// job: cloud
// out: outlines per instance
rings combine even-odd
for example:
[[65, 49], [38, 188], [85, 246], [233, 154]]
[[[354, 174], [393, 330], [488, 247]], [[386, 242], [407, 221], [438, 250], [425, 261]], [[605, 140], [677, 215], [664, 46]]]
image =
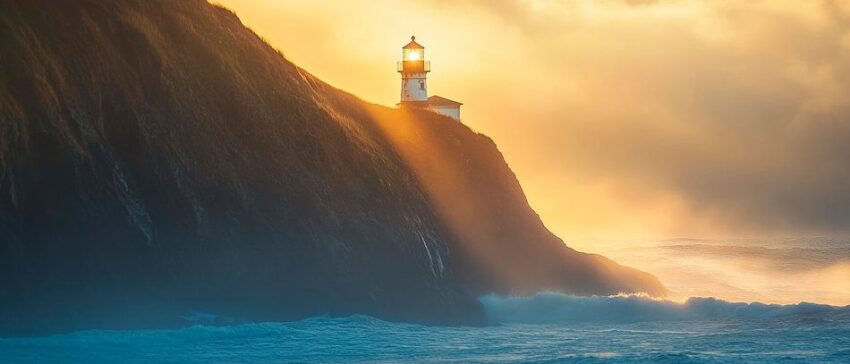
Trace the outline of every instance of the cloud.
[[[613, 204], [634, 198], [636, 206], [666, 208], [658, 201], [674, 195], [678, 212], [685, 212], [667, 227], [675, 231], [687, 231], [701, 224], [711, 230], [797, 233], [850, 232], [850, 97], [850, 40], [848, 7], [839, 2], [707, 2], [664, 1], [466, 1], [460, 3], [491, 13], [522, 32], [530, 50], [537, 53], [533, 65], [524, 65], [529, 72], [545, 71], [540, 80], [570, 87], [552, 89], [544, 85], [521, 102], [530, 106], [537, 128], [530, 133], [527, 153], [542, 156], [533, 168], [555, 170], [546, 174], [564, 187], [578, 183], [603, 184]], [[558, 207], [544, 206], [544, 217], [558, 215]], [[520, 162], [521, 177], [538, 175]], [[577, 193], [564, 195], [558, 202], [568, 205]], [[631, 207], [632, 213], [640, 213], [640, 207]]]

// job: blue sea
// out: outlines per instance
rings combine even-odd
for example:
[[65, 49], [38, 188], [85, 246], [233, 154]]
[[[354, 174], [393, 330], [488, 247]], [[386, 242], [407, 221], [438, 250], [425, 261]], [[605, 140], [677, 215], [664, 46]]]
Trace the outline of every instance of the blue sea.
[[484, 327], [436, 327], [388, 322], [364, 316], [338, 318], [320, 317], [285, 323], [260, 323], [226, 327], [198, 326], [174, 330], [128, 331], [88, 331], [44, 337], [0, 339], [0, 363], [270, 363], [293, 362], [318, 363], [486, 363], [637, 362], [700, 363], [787, 362], [850, 363], [850, 306], [841, 307], [813, 304], [776, 305], [731, 303], [713, 298], [693, 298], [683, 302], [656, 300], [640, 296], [580, 297], [545, 292], [531, 297], [503, 297], [489, 296], [481, 298], [492, 324]]

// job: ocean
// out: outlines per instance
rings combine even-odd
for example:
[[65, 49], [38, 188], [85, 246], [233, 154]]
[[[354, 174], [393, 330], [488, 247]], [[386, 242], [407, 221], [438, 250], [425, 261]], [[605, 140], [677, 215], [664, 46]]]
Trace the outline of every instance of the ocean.
[[503, 297], [489, 296], [481, 298], [492, 324], [484, 327], [436, 327], [388, 322], [365, 316], [313, 318], [295, 322], [250, 324], [226, 327], [200, 326], [171, 330], [127, 331], [87, 331], [42, 337], [0, 339], [0, 363], [396, 363], [551, 363], [640, 362], [695, 363], [791, 362], [850, 363], [850, 306], [843, 307], [805, 303], [789, 305], [741, 304], [710, 298], [695, 298], [682, 302], [658, 300], [640, 296], [581, 297], [545, 292], [531, 297]]

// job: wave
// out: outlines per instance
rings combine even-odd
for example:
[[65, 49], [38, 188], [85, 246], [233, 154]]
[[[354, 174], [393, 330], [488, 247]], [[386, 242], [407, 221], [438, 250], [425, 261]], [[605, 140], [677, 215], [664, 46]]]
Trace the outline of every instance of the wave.
[[551, 292], [542, 292], [532, 296], [525, 297], [488, 295], [480, 298], [492, 323], [529, 323], [534, 324], [557, 323], [629, 323], [653, 321], [699, 321], [796, 319], [823, 322], [839, 321], [844, 322], [850, 321], [850, 306], [842, 307], [811, 303], [804, 303], [786, 305], [755, 303], [735, 303], [709, 297], [693, 297], [681, 303], [668, 300], [661, 300], [639, 295], [597, 296], [583, 297]]
[[[43, 337], [0, 338], [0, 363], [121, 363], [138, 364], [155, 362], [178, 363], [376, 363], [421, 362], [439, 363], [568, 362], [596, 363], [619, 362], [825, 362], [846, 363], [850, 352], [845, 348], [850, 326], [752, 325], [753, 321], [743, 321], [742, 325], [665, 322], [629, 327], [622, 325], [588, 325], [576, 328], [572, 324], [536, 325], [511, 324], [482, 327], [463, 326], [459, 327], [429, 326], [389, 322], [366, 316], [318, 317], [292, 322], [255, 323], [233, 326], [197, 326], [179, 329], [129, 331], [87, 331]], [[578, 298], [583, 301], [629, 302], [628, 298]], [[528, 301], [550, 298], [577, 298], [554, 294], [539, 294]], [[501, 299], [500, 303], [521, 301], [516, 299]]]

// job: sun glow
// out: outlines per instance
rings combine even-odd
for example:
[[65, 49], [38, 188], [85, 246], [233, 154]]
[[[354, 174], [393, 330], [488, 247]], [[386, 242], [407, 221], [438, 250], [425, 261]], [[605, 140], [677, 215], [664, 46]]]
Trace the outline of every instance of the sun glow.
[[[846, 5], [835, 6], [784, 0], [761, 3], [631, 1], [517, 1], [309, 2], [288, 0], [215, 0], [235, 10], [242, 20], [285, 52], [288, 58], [323, 80], [376, 104], [393, 105], [398, 101], [398, 75], [390, 69], [399, 55], [398, 45], [410, 33], [427, 39], [429, 58], [441, 66], [428, 80], [466, 102], [464, 123], [493, 139], [520, 181], [529, 202], [550, 229], [580, 251], [598, 253], [657, 275], [681, 296], [707, 295], [734, 300], [848, 302], [847, 260], [786, 273], [748, 257], [730, 257], [737, 246], [707, 250], [708, 257], [692, 255], [685, 247], [671, 248], [665, 238], [693, 237], [712, 241], [738, 237], [767, 239], [763, 247], [773, 247], [772, 237], [833, 234], [831, 229], [844, 229], [843, 185], [834, 182], [846, 177], [839, 152], [846, 143], [846, 123], [836, 122], [847, 108], [840, 95], [849, 89], [843, 77], [850, 40], [841, 24], [850, 10]], [[423, 62], [424, 48], [404, 48], [401, 61]], [[413, 138], [416, 132], [388, 122], [393, 139]], [[383, 21], [370, 21], [377, 13]]]

